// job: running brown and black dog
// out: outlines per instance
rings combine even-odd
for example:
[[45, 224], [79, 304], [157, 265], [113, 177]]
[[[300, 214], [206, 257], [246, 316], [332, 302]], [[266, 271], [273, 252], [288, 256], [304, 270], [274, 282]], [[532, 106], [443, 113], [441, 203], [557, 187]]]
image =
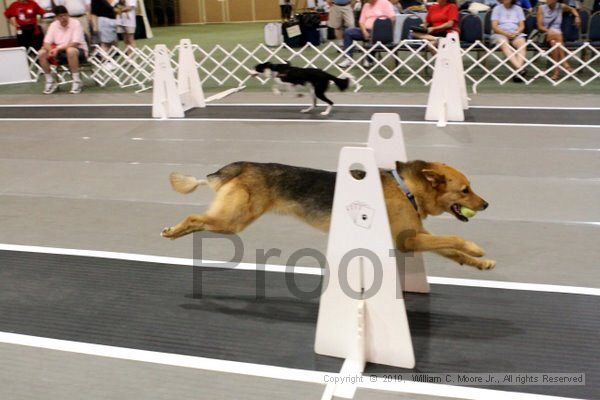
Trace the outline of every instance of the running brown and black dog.
[[[205, 214], [192, 214], [173, 227], [165, 228], [160, 235], [173, 239], [201, 230], [225, 233], [238, 233], [266, 212], [270, 211], [294, 216], [322, 231], [328, 231], [333, 203], [336, 176], [335, 172], [271, 163], [237, 162], [225, 166], [203, 180], [173, 172], [170, 177], [172, 188], [181, 193], [190, 193], [200, 185], [209, 185], [216, 193], [216, 197]], [[478, 211], [486, 209], [489, 205], [471, 189], [469, 180], [459, 171], [442, 163], [419, 161], [397, 162], [395, 171], [379, 170], [392, 234], [397, 248], [401, 251], [432, 251], [457, 262], [483, 269], [490, 269], [496, 265], [496, 261], [483, 259], [484, 251], [475, 243], [456, 236], [438, 236], [430, 234], [423, 226], [422, 220], [431, 215], [439, 215], [446, 212], [465, 222], [469, 220], [460, 212], [463, 206]], [[353, 174], [361, 175], [362, 171], [353, 171]]]

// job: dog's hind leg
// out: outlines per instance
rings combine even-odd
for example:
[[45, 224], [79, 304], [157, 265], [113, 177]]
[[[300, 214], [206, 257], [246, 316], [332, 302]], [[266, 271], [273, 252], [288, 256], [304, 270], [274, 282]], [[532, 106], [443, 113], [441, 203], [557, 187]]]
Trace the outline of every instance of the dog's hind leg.
[[329, 84], [328, 82], [323, 85], [318, 85], [315, 89], [315, 96], [328, 104], [325, 110], [319, 114], [326, 116], [327, 114], [328, 116], [331, 111], [334, 103], [328, 98], [325, 95], [325, 93]]
[[171, 227], [162, 229], [161, 236], [173, 239], [183, 236], [196, 231], [209, 231], [230, 234], [237, 233], [241, 231], [266, 211], [267, 207], [265, 203], [261, 205], [256, 205], [252, 204], [252, 197], [246, 188], [235, 179], [222, 186], [218, 191], [216, 197], [206, 213], [202, 214], [192, 214], [179, 223]]
[[465, 265], [464, 264], [475, 267], [479, 269], [491, 269], [495, 267], [497, 261], [486, 259], [478, 259], [470, 256], [462, 252], [456, 250], [450, 249], [437, 249], [435, 253], [452, 260], [456, 262], [461, 265]]
[[315, 88], [313, 87], [311, 87], [310, 92], [312, 96], [312, 105], [307, 108], [301, 110], [302, 113], [307, 113], [311, 111], [316, 108], [317, 100], [317, 98], [315, 94]]

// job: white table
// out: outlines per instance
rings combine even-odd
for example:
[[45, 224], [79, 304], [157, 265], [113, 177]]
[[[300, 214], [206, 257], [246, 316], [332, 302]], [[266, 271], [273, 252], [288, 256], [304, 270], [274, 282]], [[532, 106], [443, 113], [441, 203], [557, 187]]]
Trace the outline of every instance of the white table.
[[33, 80], [30, 76], [26, 50], [26, 47], [17, 47], [13, 48], [8, 48], [0, 49], [0, 85], [17, 83], [32, 82]]

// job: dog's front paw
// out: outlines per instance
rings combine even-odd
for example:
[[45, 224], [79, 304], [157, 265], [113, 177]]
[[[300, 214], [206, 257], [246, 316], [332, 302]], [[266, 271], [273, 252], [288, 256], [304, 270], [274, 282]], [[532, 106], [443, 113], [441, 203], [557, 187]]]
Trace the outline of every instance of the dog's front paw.
[[464, 252], [474, 257], [481, 257], [485, 254], [484, 250], [475, 243], [471, 241], [465, 241], [464, 248]]
[[161, 235], [162, 237], [174, 239], [174, 228], [172, 227], [166, 227], [161, 231]]
[[480, 260], [480, 261], [477, 266], [478, 269], [482, 270], [493, 269], [496, 265], [496, 261], [494, 260], [487, 259], [483, 260]]
[[282, 95], [282, 92], [278, 90], [273, 90], [273, 94], [276, 95]]

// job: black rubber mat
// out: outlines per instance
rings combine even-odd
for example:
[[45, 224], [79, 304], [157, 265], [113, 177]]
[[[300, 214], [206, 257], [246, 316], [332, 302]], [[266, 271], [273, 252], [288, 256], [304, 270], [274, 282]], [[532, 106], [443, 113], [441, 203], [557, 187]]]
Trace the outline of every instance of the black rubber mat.
[[[307, 114], [300, 113], [302, 106], [236, 106], [210, 105], [203, 109], [192, 109], [186, 113], [186, 118], [231, 119], [291, 119], [322, 120], [330, 119], [356, 121], [368, 121], [373, 113], [382, 112], [388, 112], [399, 113], [402, 119], [406, 121], [424, 121], [425, 107], [379, 107], [337, 106], [329, 117], [322, 116], [317, 112], [322, 111], [323, 107], [319, 107], [315, 112]], [[523, 109], [471, 108], [465, 112], [465, 120], [469, 122], [565, 125], [600, 125], [600, 114], [599, 110], [529, 109]], [[0, 118], [130, 118], [151, 118], [151, 106], [118, 106], [52, 107], [43, 106], [22, 108], [16, 107], [4, 107], [0, 105]]]
[[[231, 270], [203, 269], [203, 298], [192, 297], [192, 267], [187, 267], [106, 259], [2, 251], [0, 255], [0, 331], [156, 351], [322, 371], [339, 371], [342, 360], [316, 355], [313, 350], [318, 301], [297, 299], [286, 287], [286, 274]], [[432, 293], [428, 295], [407, 294], [406, 303], [417, 361], [416, 372], [586, 373], [586, 386], [482, 386], [487, 388], [593, 399], [600, 399], [600, 296], [590, 296], [439, 285], [432, 285]], [[288, 275], [303, 292], [319, 287], [321, 277], [309, 275]], [[265, 298], [256, 300], [255, 292], [257, 275], [265, 278]], [[378, 365], [368, 365], [367, 372], [392, 372], [405, 371]]]

